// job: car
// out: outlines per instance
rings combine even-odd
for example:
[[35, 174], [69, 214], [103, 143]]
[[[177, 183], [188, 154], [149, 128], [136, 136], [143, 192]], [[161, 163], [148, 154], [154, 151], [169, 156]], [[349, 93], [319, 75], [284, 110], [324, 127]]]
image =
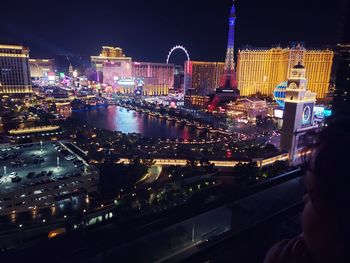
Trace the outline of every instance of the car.
[[68, 155], [64, 158], [69, 161], [74, 159], [77, 158], [73, 155]]
[[37, 156], [34, 160], [35, 165], [36, 164], [43, 163], [45, 162], [45, 159], [41, 156]]
[[77, 168], [79, 167], [83, 167], [85, 165], [83, 163], [80, 163], [75, 165], [73, 166]]
[[26, 177], [30, 179], [35, 177], [35, 172], [29, 172]]
[[10, 178], [15, 178], [17, 174], [17, 172], [11, 172], [9, 175]]
[[16, 176], [10, 180], [14, 183], [18, 183], [23, 179], [21, 177], [17, 176]]

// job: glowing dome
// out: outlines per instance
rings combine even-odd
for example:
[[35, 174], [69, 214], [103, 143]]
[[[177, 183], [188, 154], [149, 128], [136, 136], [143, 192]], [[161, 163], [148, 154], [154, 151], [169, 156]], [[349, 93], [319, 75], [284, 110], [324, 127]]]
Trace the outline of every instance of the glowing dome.
[[275, 89], [273, 93], [275, 101], [277, 102], [280, 107], [284, 108], [285, 102], [284, 103], [285, 98], [285, 94], [287, 85], [287, 82], [283, 82], [279, 84], [278, 84]]

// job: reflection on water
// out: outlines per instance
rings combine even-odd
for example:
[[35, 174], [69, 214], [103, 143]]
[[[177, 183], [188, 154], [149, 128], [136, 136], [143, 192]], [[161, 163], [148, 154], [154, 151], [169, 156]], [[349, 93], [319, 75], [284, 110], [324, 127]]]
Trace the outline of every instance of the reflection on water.
[[74, 111], [71, 116], [82, 123], [91, 124], [96, 127], [116, 131], [120, 131], [124, 133], [139, 133], [146, 137], [155, 138], [176, 138], [180, 139], [181, 138], [185, 140], [203, 138], [203, 133], [187, 127], [183, 125], [154, 117], [149, 115], [130, 110], [117, 106], [111, 105], [106, 108], [102, 107], [84, 111]]
[[56, 214], [56, 207], [53, 205], [51, 208], [51, 216], [55, 216]]
[[37, 209], [33, 209], [31, 210], [32, 218], [32, 219], [36, 219], [37, 217]]
[[11, 223], [16, 223], [16, 213], [11, 213], [10, 217]]

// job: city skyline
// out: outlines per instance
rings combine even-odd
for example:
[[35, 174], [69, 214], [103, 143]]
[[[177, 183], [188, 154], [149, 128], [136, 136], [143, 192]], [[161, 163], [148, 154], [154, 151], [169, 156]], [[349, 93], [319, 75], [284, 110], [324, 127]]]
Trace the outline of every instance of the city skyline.
[[[111, 45], [123, 47], [126, 54], [139, 60], [160, 62], [166, 59], [166, 55], [172, 46], [180, 44], [186, 47], [194, 60], [224, 61], [228, 29], [227, 22], [232, 1], [227, 0], [216, 3], [205, 3], [195, 0], [188, 3], [180, 0], [169, 9], [168, 4], [155, 0], [146, 3], [137, 1], [130, 3], [117, 3], [108, 2], [101, 6], [73, 3], [69, 6], [59, 5], [52, 7], [41, 1], [23, 3], [15, 22], [6, 13], [1, 16], [0, 38], [6, 43], [20, 43], [30, 48], [32, 57], [48, 57], [58, 54], [89, 56], [97, 53], [101, 45]], [[236, 35], [236, 49], [246, 45], [269, 47], [276, 44], [287, 45], [292, 41], [304, 41], [308, 47], [330, 45], [337, 44], [339, 37], [341, 12], [343, 0], [336, 0], [331, 6], [327, 6], [325, 1], [319, 1], [319, 5], [294, 1], [292, 5], [299, 6], [296, 11], [288, 10], [275, 0], [271, 0], [260, 3], [256, 0], [248, 2], [236, 1], [237, 16]], [[9, 3], [4, 3], [4, 8], [13, 9], [16, 5], [16, 1]], [[183, 62], [184, 55], [180, 53], [173, 58], [175, 64], [180, 57]], [[132, 15], [124, 10], [133, 10]], [[200, 29], [205, 27], [205, 33]], [[105, 5], [111, 7], [106, 10]]]
[[299, 262], [350, 262], [348, 250], [350, 229], [346, 223], [350, 213], [345, 209], [350, 201], [347, 191], [350, 185], [346, 170], [350, 142], [349, 95], [350, 68], [349, 15], [345, 16], [348, 0], [320, 1], [236, 0], [185, 0], [78, 1], [11, 0], [1, 4], [0, 37], [0, 257], [5, 262], [117, 262], [275, 262], [293, 258]]

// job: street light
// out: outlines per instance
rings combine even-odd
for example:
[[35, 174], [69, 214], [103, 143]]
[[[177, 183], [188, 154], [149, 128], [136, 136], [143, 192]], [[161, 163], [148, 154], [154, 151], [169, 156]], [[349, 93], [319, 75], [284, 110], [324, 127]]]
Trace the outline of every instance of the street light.
[[59, 157], [57, 157], [57, 170], [59, 170], [60, 169], [59, 164]]
[[43, 151], [42, 146], [43, 143], [41, 139], [40, 142], [40, 151], [42, 152]]

